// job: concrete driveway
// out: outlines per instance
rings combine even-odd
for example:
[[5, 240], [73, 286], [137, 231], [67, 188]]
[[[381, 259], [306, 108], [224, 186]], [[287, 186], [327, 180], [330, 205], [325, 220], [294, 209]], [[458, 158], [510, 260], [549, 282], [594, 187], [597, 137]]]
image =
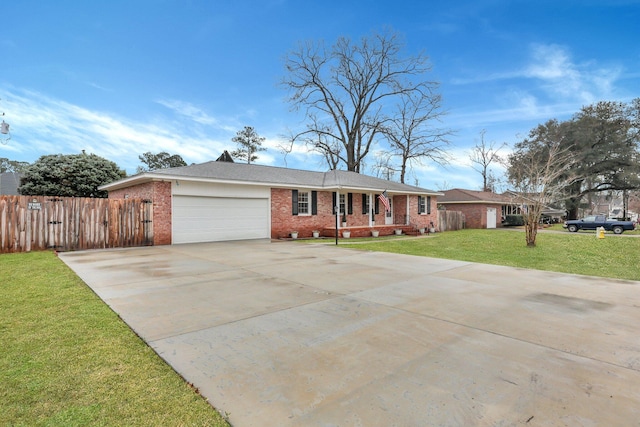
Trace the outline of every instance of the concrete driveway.
[[614, 280], [392, 254], [359, 252], [329, 245], [288, 242], [246, 241], [62, 253], [60, 257], [135, 331], [236, 426], [640, 426], [640, 282]]

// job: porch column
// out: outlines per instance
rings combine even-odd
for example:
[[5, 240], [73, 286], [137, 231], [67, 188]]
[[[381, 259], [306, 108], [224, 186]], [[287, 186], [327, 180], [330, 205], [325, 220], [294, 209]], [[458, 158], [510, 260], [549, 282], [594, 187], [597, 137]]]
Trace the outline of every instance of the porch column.
[[368, 214], [369, 218], [369, 227], [373, 226], [375, 212], [374, 197], [372, 193], [368, 193], [369, 205], [369, 210]]
[[403, 225], [409, 225], [410, 223], [410, 202], [409, 204], [410, 199], [410, 195], [408, 193], [406, 196], [406, 207], [405, 224]]
[[338, 224], [338, 228], [342, 228], [342, 221], [340, 207], [340, 193], [339, 189], [337, 190], [336, 191], [336, 201], [335, 199], [336, 206], [335, 206], [336, 224]]

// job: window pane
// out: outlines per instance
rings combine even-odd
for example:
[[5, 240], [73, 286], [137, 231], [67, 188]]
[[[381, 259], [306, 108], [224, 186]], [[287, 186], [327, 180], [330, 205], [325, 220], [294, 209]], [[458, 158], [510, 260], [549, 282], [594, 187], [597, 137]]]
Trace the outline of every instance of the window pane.
[[310, 200], [309, 193], [300, 191], [298, 194], [298, 213], [301, 214], [309, 214], [310, 212]]

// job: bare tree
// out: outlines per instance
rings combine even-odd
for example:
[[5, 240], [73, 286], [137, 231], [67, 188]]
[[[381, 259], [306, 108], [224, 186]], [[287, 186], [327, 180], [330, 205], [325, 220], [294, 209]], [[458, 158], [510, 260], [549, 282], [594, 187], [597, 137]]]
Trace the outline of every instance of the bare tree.
[[469, 158], [473, 164], [472, 168], [481, 174], [483, 181], [482, 191], [494, 191], [494, 189], [496, 178], [490, 169], [490, 165], [493, 163], [500, 163], [501, 161], [499, 151], [506, 146], [506, 142], [497, 147], [495, 142], [486, 143], [485, 138], [486, 130], [484, 129], [480, 131], [481, 142], [472, 148]]
[[261, 146], [265, 138], [259, 136], [253, 127], [249, 126], [245, 126], [242, 130], [238, 131], [235, 137], [231, 140], [237, 144], [239, 149], [232, 151], [231, 156], [238, 159], [246, 160], [249, 165], [253, 161], [257, 160], [258, 157], [256, 153], [267, 149]]
[[382, 151], [375, 154], [375, 162], [372, 167], [372, 171], [375, 176], [383, 179], [392, 180], [394, 175], [397, 171], [394, 167], [392, 160], [392, 154], [386, 151]]
[[514, 200], [521, 208], [525, 225], [525, 237], [527, 246], [535, 246], [539, 221], [544, 208], [562, 197], [565, 187], [572, 183], [572, 178], [565, 173], [571, 166], [574, 161], [574, 157], [571, 152], [571, 145], [567, 145], [562, 137], [546, 140], [534, 149], [520, 149], [511, 154], [508, 159], [509, 167], [509, 181], [514, 189], [513, 194]]
[[445, 114], [441, 107], [441, 96], [432, 92], [428, 93], [415, 93], [403, 97], [397, 107], [397, 113], [383, 126], [381, 131], [389, 141], [392, 155], [400, 157], [400, 182], [405, 183], [407, 167], [413, 162], [419, 163], [426, 158], [442, 166], [448, 163], [449, 157], [445, 149], [449, 145], [448, 136], [452, 134], [451, 130], [430, 126], [432, 122], [437, 121]]
[[439, 183], [436, 183], [436, 187], [438, 191], [445, 191], [449, 190], [453, 188], [453, 185], [445, 180]]
[[428, 96], [434, 83], [422, 80], [430, 68], [424, 55], [401, 57], [402, 44], [396, 34], [391, 31], [362, 38], [359, 45], [342, 36], [328, 51], [322, 42], [309, 42], [301, 44], [298, 49], [289, 53], [284, 63], [288, 74], [281, 83], [289, 90], [292, 109], [305, 111], [308, 120], [307, 129], [292, 136], [292, 142], [302, 141], [313, 150], [323, 154], [332, 168], [336, 167], [335, 158], [350, 171], [360, 172], [364, 158], [368, 155], [372, 144], [385, 119], [383, 107], [392, 103], [393, 98], [411, 94]]

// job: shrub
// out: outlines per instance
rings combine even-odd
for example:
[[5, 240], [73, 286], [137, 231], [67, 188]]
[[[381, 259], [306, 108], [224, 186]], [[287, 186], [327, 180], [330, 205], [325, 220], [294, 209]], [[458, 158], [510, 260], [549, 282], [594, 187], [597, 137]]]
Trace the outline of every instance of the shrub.
[[524, 219], [522, 215], [507, 215], [504, 222], [503, 223], [504, 226], [523, 226], [524, 224]]

